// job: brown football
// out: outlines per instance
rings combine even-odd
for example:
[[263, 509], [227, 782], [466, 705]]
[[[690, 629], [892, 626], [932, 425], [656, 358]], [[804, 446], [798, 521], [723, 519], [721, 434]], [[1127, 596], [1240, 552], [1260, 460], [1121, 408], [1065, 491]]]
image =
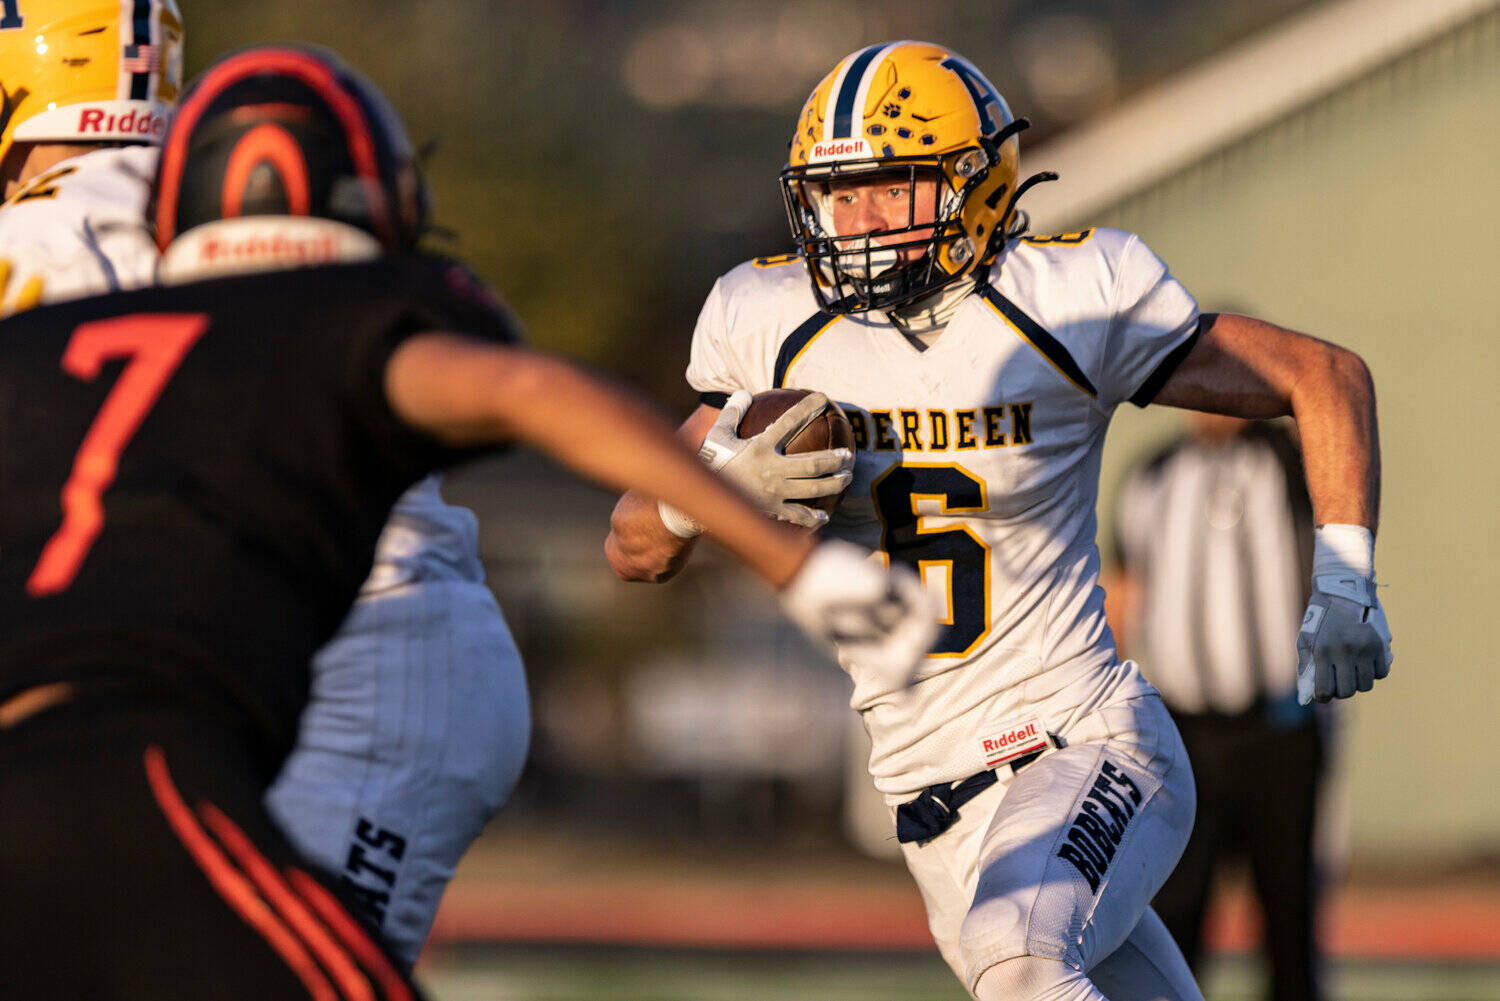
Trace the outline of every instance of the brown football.
[[[854, 448], [854, 433], [851, 423], [837, 403], [830, 401], [829, 405], [801, 431], [788, 441], [783, 449], [784, 454], [795, 454], [837, 448]], [[740, 438], [749, 438], [761, 432], [792, 406], [812, 391], [801, 389], [774, 389], [755, 394], [737, 430]], [[810, 498], [805, 501], [808, 506], [832, 512], [841, 498], [841, 494], [820, 498]]]

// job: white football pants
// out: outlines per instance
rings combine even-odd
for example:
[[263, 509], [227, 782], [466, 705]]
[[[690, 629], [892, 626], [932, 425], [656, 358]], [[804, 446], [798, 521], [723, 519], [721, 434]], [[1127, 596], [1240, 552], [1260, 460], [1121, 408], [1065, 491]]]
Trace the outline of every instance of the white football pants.
[[409, 968], [416, 960], [458, 860], [511, 791], [525, 763], [530, 735], [529, 700], [519, 651], [488, 587], [473, 581], [444, 580], [410, 583], [359, 598], [336, 637], [312, 661], [311, 699], [303, 714], [296, 746], [266, 797], [266, 806], [294, 846], [338, 880], [362, 917], [377, 926], [392, 955]]
[[[930, 841], [902, 845], [906, 861], [924, 897], [932, 933], [946, 961], [971, 993], [993, 967], [997, 972], [979, 996], [992, 997], [991, 984], [1009, 978], [1008, 1001], [1074, 996], [1061, 980], [1074, 980], [1079, 998], [1100, 998], [1085, 976], [1132, 939], [1120, 962], [1106, 964], [1115, 999], [1135, 1001], [1169, 989], [1168, 1001], [1201, 1001], [1174, 943], [1149, 919], [1138, 937], [1133, 935], [1185, 846], [1194, 816], [1195, 796], [1190, 767], [1181, 740], [1157, 696], [1124, 699], [1081, 717], [1061, 734], [1061, 744], [1015, 774], [1002, 767], [1000, 781], [960, 808], [958, 822]], [[1005, 963], [1024, 956], [1053, 963], [1018, 964]], [[893, 811], [903, 797], [887, 797]]]

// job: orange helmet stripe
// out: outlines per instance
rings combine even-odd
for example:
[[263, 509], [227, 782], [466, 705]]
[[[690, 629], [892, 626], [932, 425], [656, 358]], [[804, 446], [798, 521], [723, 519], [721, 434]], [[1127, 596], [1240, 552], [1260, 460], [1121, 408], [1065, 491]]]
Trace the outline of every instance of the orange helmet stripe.
[[293, 215], [304, 216], [310, 214], [311, 202], [310, 185], [306, 162], [300, 147], [290, 133], [276, 123], [266, 122], [257, 126], [243, 136], [232, 151], [227, 164], [222, 195], [223, 218], [233, 218], [241, 215], [244, 192], [251, 173], [260, 164], [267, 163], [274, 169], [288, 200], [289, 212]]

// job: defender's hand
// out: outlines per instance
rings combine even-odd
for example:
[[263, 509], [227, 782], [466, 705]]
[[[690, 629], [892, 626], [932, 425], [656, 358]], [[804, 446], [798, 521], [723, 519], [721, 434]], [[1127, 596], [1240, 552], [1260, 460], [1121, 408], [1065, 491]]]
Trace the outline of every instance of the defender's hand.
[[795, 576], [780, 594], [784, 612], [812, 638], [837, 647], [841, 654], [863, 674], [868, 673], [893, 689], [910, 684], [918, 667], [937, 635], [937, 621], [925, 590], [911, 569], [899, 565], [888, 570], [871, 560], [869, 551], [849, 543], [831, 540], [815, 547]]
[[1297, 639], [1298, 661], [1298, 698], [1302, 705], [1353, 696], [1356, 691], [1369, 691], [1376, 680], [1387, 677], [1393, 659], [1390, 631], [1372, 579], [1351, 574], [1316, 576], [1310, 601]]
[[829, 404], [825, 394], [815, 391], [797, 402], [761, 432], [745, 440], [736, 432], [752, 400], [751, 394], [741, 389], [731, 396], [703, 442], [699, 454], [708, 465], [742, 488], [761, 509], [775, 518], [808, 528], [819, 528], [828, 521], [828, 513], [797, 502], [802, 499], [835, 495], [846, 489], [852, 477], [854, 455], [848, 448], [786, 455], [782, 449]]
[[35, 307], [41, 302], [44, 292], [44, 283], [41, 274], [34, 274], [22, 280], [17, 274], [12, 261], [5, 257], [0, 257], [0, 319]]

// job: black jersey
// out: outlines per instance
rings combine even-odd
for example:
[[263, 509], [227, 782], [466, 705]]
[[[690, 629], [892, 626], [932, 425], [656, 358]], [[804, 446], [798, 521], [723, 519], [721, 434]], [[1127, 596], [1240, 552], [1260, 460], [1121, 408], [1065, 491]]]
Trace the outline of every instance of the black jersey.
[[421, 476], [467, 457], [402, 422], [388, 406], [383, 373], [394, 348], [416, 331], [447, 330], [505, 342], [516, 339], [516, 326], [463, 267], [440, 258], [410, 255], [368, 263], [243, 276], [82, 300], [24, 313], [0, 323], [0, 698], [42, 682], [96, 678], [133, 679], [227, 707], [260, 730], [278, 755], [289, 747], [307, 691], [307, 661], [337, 627], [371, 566], [374, 545], [395, 499]]

